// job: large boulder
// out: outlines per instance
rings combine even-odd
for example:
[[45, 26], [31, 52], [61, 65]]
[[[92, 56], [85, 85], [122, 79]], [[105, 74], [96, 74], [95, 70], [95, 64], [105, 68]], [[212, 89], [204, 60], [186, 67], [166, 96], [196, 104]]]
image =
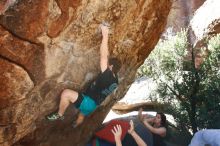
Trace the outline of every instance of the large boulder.
[[220, 33], [220, 1], [218, 0], [207, 0], [195, 13], [190, 23], [192, 29], [196, 37], [196, 43], [197, 43], [207, 37]]
[[[102, 122], [106, 114], [115, 102], [124, 96], [129, 86], [133, 81], [137, 69], [143, 62], [153, 49], [160, 37], [166, 25], [166, 21], [171, 7], [171, 0], [164, 0], [159, 2], [154, 0], [130, 0], [126, 1], [120, 0], [45, 0], [4, 0], [0, 2], [0, 68], [1, 66], [0, 83], [0, 145], [7, 146], [14, 144], [17, 145], [84, 145], [91, 136], [94, 131]], [[43, 117], [58, 108], [59, 96], [61, 92], [64, 88], [69, 88], [80, 91], [99, 73], [99, 47], [101, 39], [100, 33], [97, 29], [102, 20], [111, 23], [111, 33], [109, 45], [110, 53], [118, 58], [123, 62], [123, 66], [120, 72], [120, 85], [117, 92], [108, 97], [101, 107], [96, 112], [86, 119], [82, 126], [75, 129], [70, 128], [71, 119], [66, 118], [63, 122], [47, 123]], [[69, 115], [73, 110], [69, 110]]]
[[182, 28], [187, 28], [189, 25], [190, 20], [194, 14], [195, 12], [206, 0], [178, 0], [173, 2], [171, 11], [170, 12], [168, 17], [167, 28], [172, 28], [174, 32], [178, 32], [181, 31]]

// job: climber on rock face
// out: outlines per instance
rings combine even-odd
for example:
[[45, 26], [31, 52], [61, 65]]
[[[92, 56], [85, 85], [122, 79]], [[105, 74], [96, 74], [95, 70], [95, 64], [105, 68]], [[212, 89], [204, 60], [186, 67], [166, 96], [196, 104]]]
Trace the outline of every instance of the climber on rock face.
[[79, 93], [76, 91], [70, 89], [66, 89], [61, 93], [61, 97], [58, 112], [56, 113], [51, 114], [46, 117], [48, 120], [53, 121], [60, 119], [60, 120], [64, 119], [64, 113], [66, 109], [69, 105], [70, 103], [74, 103], [77, 108], [79, 109], [79, 113], [78, 117], [73, 126], [75, 127], [82, 123], [85, 117], [94, 111], [98, 105], [100, 105], [102, 101], [104, 101], [107, 96], [115, 89], [117, 88], [118, 82], [117, 74], [120, 69], [121, 65], [121, 62], [116, 58], [108, 58], [109, 54], [108, 47], [108, 41], [109, 29], [107, 25], [103, 24], [99, 27], [101, 27], [102, 35], [102, 40], [100, 48], [100, 64], [101, 72], [93, 83], [87, 88], [85, 92], [81, 93]]

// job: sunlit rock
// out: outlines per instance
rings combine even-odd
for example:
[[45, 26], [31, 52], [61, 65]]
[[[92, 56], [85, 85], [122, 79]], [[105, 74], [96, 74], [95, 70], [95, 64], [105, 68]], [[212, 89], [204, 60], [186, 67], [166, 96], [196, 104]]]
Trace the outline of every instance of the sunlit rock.
[[197, 39], [197, 40], [201, 40], [210, 35], [220, 33], [220, 1], [218, 0], [208, 0], [196, 11], [194, 16], [190, 23], [193, 31]]

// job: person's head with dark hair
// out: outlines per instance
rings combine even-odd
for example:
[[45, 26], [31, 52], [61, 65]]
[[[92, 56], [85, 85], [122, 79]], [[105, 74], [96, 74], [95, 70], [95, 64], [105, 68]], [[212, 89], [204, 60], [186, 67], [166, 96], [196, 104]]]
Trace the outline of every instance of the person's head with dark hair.
[[[121, 61], [118, 59], [114, 57], [115, 58], [109, 58], [109, 62], [108, 60], [109, 66], [110, 66], [112, 71], [113, 71], [114, 74], [117, 74], [119, 71], [121, 67]], [[112, 67], [111, 68], [111, 66], [112, 66]]]
[[156, 124], [160, 127], [166, 127], [166, 117], [164, 113], [158, 112], [156, 115], [155, 120], [155, 124]]
[[166, 115], [164, 113], [158, 112], [160, 113], [156, 113], [159, 114], [161, 117], [161, 126], [164, 127], [166, 126]]

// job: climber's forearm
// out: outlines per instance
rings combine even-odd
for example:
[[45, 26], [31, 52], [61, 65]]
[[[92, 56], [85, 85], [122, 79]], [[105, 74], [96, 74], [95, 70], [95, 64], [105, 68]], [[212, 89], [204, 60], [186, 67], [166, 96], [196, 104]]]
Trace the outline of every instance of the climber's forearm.
[[102, 25], [101, 27], [102, 31], [102, 40], [100, 48], [100, 63], [101, 71], [103, 72], [107, 69], [108, 65], [108, 57], [109, 53], [108, 48], [108, 38], [109, 40], [108, 35], [109, 30], [107, 26]]
[[117, 146], [122, 146], [122, 144], [120, 138], [119, 139], [117, 138], [115, 139], [116, 145]]
[[147, 145], [139, 135], [134, 131], [133, 131], [130, 133], [138, 145], [139, 146], [147, 146]]

